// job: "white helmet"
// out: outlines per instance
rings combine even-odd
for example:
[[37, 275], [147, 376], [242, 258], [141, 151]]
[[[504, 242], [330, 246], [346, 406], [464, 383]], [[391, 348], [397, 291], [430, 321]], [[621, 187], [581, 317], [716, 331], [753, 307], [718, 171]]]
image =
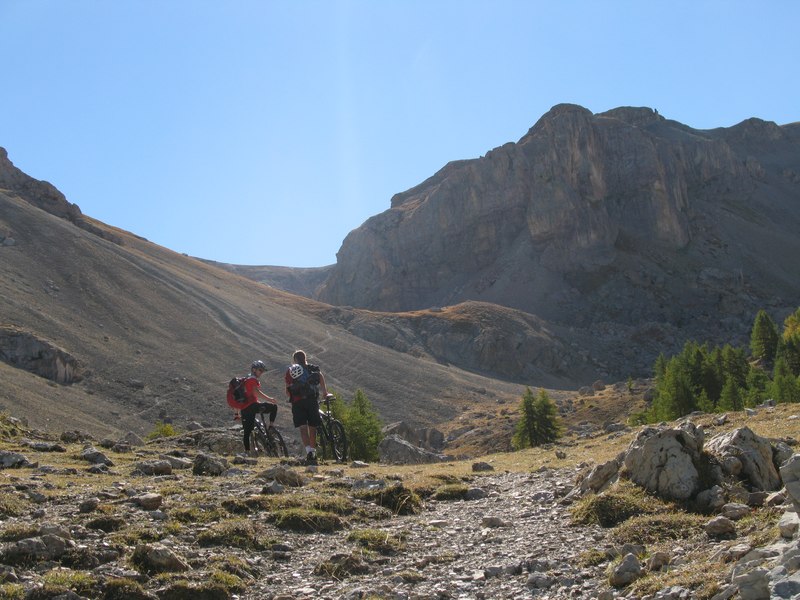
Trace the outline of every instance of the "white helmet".
[[292, 379], [296, 379], [300, 377], [303, 373], [303, 367], [298, 364], [292, 364], [289, 368], [289, 372]]

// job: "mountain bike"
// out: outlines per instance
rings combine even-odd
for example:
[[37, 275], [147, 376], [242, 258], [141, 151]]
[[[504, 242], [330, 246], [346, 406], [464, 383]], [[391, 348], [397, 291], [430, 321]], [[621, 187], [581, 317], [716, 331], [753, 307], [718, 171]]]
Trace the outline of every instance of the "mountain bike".
[[289, 457], [289, 452], [280, 432], [274, 426], [270, 428], [265, 421], [263, 412], [256, 413], [255, 426], [251, 435], [251, 447], [259, 454], [274, 457]]
[[347, 459], [347, 440], [345, 430], [343, 424], [334, 417], [331, 412], [331, 400], [335, 397], [331, 394], [327, 394], [323, 401], [325, 409], [320, 408], [319, 412], [321, 420], [321, 424], [317, 429], [318, 446], [321, 451], [323, 459], [331, 459], [341, 463]]

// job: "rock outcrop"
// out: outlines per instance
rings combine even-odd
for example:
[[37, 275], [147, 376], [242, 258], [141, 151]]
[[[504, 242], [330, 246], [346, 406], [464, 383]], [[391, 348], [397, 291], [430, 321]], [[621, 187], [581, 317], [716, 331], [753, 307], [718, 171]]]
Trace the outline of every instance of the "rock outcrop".
[[570, 327], [569, 337], [607, 360], [611, 372], [619, 377], [650, 367], [658, 352], [654, 347], [631, 357], [626, 349], [653, 337], [679, 348], [686, 330], [699, 339], [731, 341], [731, 318], [750, 320], [759, 308], [792, 311], [800, 290], [800, 239], [800, 210], [796, 201], [800, 186], [800, 124], [780, 126], [753, 118], [731, 128], [700, 131], [666, 119], [648, 108], [619, 108], [598, 115], [575, 105], [557, 105], [518, 141], [496, 148], [479, 159], [451, 162], [423, 183], [392, 198], [390, 209], [369, 219], [345, 238], [333, 269], [316, 296], [327, 303], [401, 312], [479, 300], [518, 309], [552, 324]]
[[63, 349], [31, 333], [9, 326], [0, 326], [0, 360], [19, 368], [27, 370], [47, 379], [60, 383], [67, 384], [81, 380], [81, 369], [76, 358]]
[[66, 220], [85, 230], [117, 244], [121, 244], [121, 239], [106, 229], [101, 228], [92, 223], [81, 211], [77, 204], [69, 202], [59, 190], [49, 182], [35, 179], [15, 167], [8, 157], [7, 151], [0, 146], [0, 190], [5, 190], [21, 198], [27, 202], [55, 216]]

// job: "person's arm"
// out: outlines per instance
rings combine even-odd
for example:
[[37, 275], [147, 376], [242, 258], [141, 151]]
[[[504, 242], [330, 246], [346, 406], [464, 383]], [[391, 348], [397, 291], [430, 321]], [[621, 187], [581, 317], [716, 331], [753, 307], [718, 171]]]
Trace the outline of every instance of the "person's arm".
[[261, 389], [256, 389], [256, 391], [257, 395], [265, 399], [269, 402], [274, 404], [276, 403], [275, 399], [269, 396], [265, 393], [260, 390]]
[[320, 371], [320, 388], [321, 396], [324, 398], [327, 394], [327, 388], [324, 376]]

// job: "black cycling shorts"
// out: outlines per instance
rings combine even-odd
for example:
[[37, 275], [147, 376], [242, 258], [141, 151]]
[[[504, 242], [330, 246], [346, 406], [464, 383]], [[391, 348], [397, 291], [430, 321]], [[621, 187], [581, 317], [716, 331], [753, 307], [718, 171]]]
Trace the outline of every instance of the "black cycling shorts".
[[321, 426], [321, 419], [319, 413], [319, 405], [318, 400], [312, 398], [292, 402], [292, 409], [293, 423], [296, 428], [305, 425], [316, 427]]

